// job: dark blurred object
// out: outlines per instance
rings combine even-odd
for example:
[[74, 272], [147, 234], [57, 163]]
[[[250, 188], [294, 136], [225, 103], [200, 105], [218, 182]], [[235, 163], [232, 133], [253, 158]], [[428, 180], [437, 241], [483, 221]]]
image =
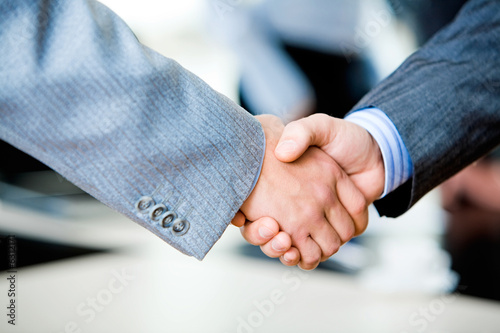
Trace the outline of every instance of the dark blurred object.
[[[460, 280], [458, 285], [462, 287], [458, 292], [464, 294], [496, 300], [500, 300], [500, 241], [500, 160], [494, 158], [500, 156], [498, 148], [494, 153], [477, 164], [466, 169], [442, 185], [443, 208], [448, 212], [447, 218], [448, 222], [445, 238], [445, 247], [449, 252], [452, 258], [452, 269], [460, 275]], [[406, 22], [415, 33], [419, 44], [422, 45], [440, 29], [452, 20], [466, 0], [443, 0], [439, 1], [425, 0], [418, 1], [410, 0], [389, 0], [398, 18]]]
[[445, 247], [452, 257], [452, 269], [460, 275], [460, 285], [465, 287], [460, 293], [496, 300], [500, 300], [500, 167], [500, 160], [492, 158], [486, 158], [467, 168], [443, 184], [441, 188], [442, 192], [443, 207], [448, 213], [447, 231], [445, 237]]
[[[64, 217], [74, 217], [83, 214], [91, 215], [97, 213], [89, 209], [87, 203], [95, 200], [42, 163], [12, 146], [0, 140], [0, 154], [2, 161], [0, 165], [0, 200], [6, 203], [15, 205], [24, 209], [34, 210], [40, 213], [47, 214], [55, 218]], [[49, 242], [17, 236], [12, 236], [16, 243], [16, 267], [23, 267], [78, 256], [99, 252], [101, 250], [80, 247], [75, 245]], [[9, 269], [7, 254], [8, 236], [0, 231], [0, 271]]]
[[4, 141], [0, 140], [0, 154], [2, 162], [0, 165], [0, 179], [6, 179], [8, 180], [20, 173], [31, 172], [36, 171], [51, 170], [46, 165], [37, 160], [12, 146]]
[[49, 214], [53, 216], [74, 216], [76, 212], [82, 211], [76, 208], [74, 201], [94, 201], [94, 199], [44, 164], [12, 146], [0, 140], [0, 155], [3, 161], [0, 165], [0, 199], [5, 202], [17, 205], [26, 208]]
[[[314, 112], [328, 114], [335, 117], [342, 118], [371, 87], [369, 80], [372, 75], [370, 65], [365, 61], [360, 59], [352, 59], [349, 63], [344, 56], [321, 52], [309, 49], [288, 45], [282, 45], [284, 50], [299, 67], [303, 71], [314, 91], [316, 102]], [[240, 104], [251, 113], [255, 114], [246, 101], [243, 94], [240, 94]]]
[[438, 1], [428, 0], [421, 0], [417, 1], [413, 0], [388, 0], [396, 15], [400, 19], [406, 22], [415, 33], [417, 38], [417, 42], [421, 45], [434, 35], [439, 30], [453, 19], [461, 8], [468, 0], [442, 0]]
[[[52, 243], [36, 240], [21, 238], [14, 236], [8, 236], [0, 232], [0, 271], [4, 271], [13, 268], [10, 264], [15, 259], [15, 268], [23, 267], [53, 261], [89, 254], [102, 252], [101, 250], [74, 246], [63, 244]], [[14, 242], [15, 248], [7, 248]]]

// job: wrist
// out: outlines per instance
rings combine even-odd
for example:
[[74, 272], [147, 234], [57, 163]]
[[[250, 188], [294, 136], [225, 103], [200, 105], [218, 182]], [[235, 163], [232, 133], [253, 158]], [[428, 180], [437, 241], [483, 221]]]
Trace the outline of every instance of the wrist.
[[258, 197], [258, 193], [263, 191], [263, 188], [266, 186], [265, 183], [269, 183], [269, 178], [271, 171], [275, 166], [276, 160], [273, 152], [281, 136], [284, 126], [282, 122], [278, 117], [270, 115], [260, 115], [255, 117], [261, 124], [265, 138], [265, 145], [263, 154], [263, 158], [260, 171], [255, 180], [255, 183], [248, 197], [243, 203], [241, 207], [242, 212], [250, 219], [252, 217], [247, 215], [247, 212], [255, 210], [255, 198]]
[[378, 145], [384, 165], [384, 177], [385, 181], [383, 193], [379, 198], [383, 198], [386, 195], [391, 192], [411, 178], [413, 173], [413, 165], [408, 151], [395, 125], [383, 111], [372, 107], [350, 113], [345, 119], [362, 127], [369, 132]]
[[385, 186], [386, 182], [386, 169], [384, 164], [384, 160], [381, 149], [377, 142], [369, 132], [368, 134], [371, 140], [371, 147], [370, 151], [372, 152], [373, 167], [374, 173], [374, 191], [375, 195], [372, 199], [371, 202], [381, 198], [384, 193]]

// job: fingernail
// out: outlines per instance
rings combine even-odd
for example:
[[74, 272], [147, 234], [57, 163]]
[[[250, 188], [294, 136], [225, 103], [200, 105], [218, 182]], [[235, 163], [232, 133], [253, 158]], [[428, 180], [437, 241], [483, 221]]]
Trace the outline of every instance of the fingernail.
[[276, 149], [283, 153], [286, 153], [291, 152], [296, 150], [297, 144], [292, 140], [287, 140], [280, 143], [279, 144]]
[[279, 252], [284, 250], [284, 246], [277, 240], [276, 239], [272, 241], [272, 247], [275, 251], [279, 251]]
[[292, 258], [290, 258], [291, 255], [289, 253], [285, 253], [283, 256], [283, 260], [287, 262], [291, 262]]
[[267, 239], [273, 236], [274, 234], [270, 229], [264, 226], [261, 226], [259, 229], [259, 235], [263, 238]]

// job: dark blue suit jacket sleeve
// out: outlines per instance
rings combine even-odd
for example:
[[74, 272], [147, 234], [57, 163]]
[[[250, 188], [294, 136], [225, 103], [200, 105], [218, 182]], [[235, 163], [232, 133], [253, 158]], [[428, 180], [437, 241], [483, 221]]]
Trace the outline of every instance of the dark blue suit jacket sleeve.
[[411, 156], [414, 166], [413, 178], [383, 199], [375, 203], [381, 215], [398, 216], [407, 210], [426, 193], [457, 172], [483, 155], [500, 143], [500, 0], [471, 0], [465, 5], [452, 23], [440, 31], [423, 47], [403, 63], [401, 67], [379, 85], [359, 102], [355, 109], [373, 105], [384, 111], [395, 124]]

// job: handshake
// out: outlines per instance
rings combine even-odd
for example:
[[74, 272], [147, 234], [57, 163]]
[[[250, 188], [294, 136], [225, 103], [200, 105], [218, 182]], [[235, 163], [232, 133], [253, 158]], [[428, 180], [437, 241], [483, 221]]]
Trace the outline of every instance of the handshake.
[[249, 243], [261, 246], [261, 250], [269, 257], [280, 257], [281, 262], [288, 266], [298, 265], [305, 270], [314, 269], [320, 262], [327, 259], [337, 252], [340, 246], [364, 231], [368, 223], [368, 206], [382, 195], [385, 182], [385, 173], [384, 164], [378, 144], [365, 129], [353, 123], [321, 114], [316, 114], [290, 123], [285, 127], [279, 118], [268, 115], [257, 117], [263, 128], [266, 140], [266, 149], [260, 176], [252, 192], [233, 219], [232, 224], [241, 228], [243, 236]]

